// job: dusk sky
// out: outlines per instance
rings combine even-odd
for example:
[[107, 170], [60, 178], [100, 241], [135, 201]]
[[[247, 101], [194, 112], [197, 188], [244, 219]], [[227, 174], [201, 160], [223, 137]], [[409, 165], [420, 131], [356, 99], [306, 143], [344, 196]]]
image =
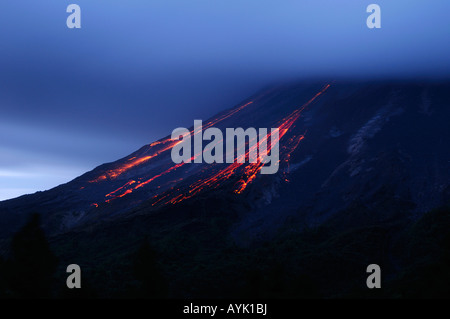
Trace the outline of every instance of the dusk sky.
[[[157, 139], [170, 134], [175, 127], [190, 127], [195, 119], [205, 119], [226, 108], [232, 107], [266, 85], [295, 79], [352, 77], [361, 78], [450, 78], [450, 0], [372, 0], [271, 0], [142, 0], [76, 0], [72, 2], [51, 0], [8, 0], [0, 2], [0, 200], [51, 188], [66, 182], [103, 163], [114, 161]], [[66, 8], [71, 2], [80, 5], [82, 12], [82, 29], [68, 29], [66, 25]], [[382, 29], [368, 29], [366, 7], [372, 3], [380, 4], [382, 12]]]

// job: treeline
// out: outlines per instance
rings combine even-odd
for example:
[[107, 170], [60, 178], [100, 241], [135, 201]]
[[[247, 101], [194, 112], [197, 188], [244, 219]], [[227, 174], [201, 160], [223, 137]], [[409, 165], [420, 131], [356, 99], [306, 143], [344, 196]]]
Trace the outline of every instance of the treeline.
[[[13, 236], [9, 253], [6, 258], [0, 258], [0, 298], [23, 299], [75, 298], [98, 298], [97, 290], [82, 276], [82, 289], [69, 289], [61, 278], [65, 277], [56, 274], [57, 269], [63, 269], [65, 265], [58, 265], [58, 259], [51, 250], [44, 232], [40, 225], [40, 218], [39, 214], [33, 214], [25, 226]], [[159, 267], [156, 254], [148, 242], [144, 240], [141, 246], [133, 255], [133, 274], [137, 284], [130, 294], [136, 298], [165, 298], [167, 294], [167, 283]]]
[[[225, 238], [223, 230], [217, 227], [198, 227], [179, 228], [158, 237], [145, 238], [152, 230], [135, 235], [128, 227], [122, 232], [133, 233], [133, 238], [127, 238], [115, 230], [103, 233], [93, 232], [90, 237], [83, 232], [70, 239], [65, 236], [56, 243], [50, 245], [40, 225], [39, 215], [33, 215], [25, 226], [12, 238], [8, 255], [0, 260], [0, 298], [148, 298], [152, 299], [171, 298], [299, 298], [450, 298], [450, 208], [440, 208], [427, 213], [418, 220], [403, 224], [392, 222], [342, 230], [330, 223], [300, 232], [282, 232], [270, 240], [245, 248], [235, 246], [230, 240]], [[80, 243], [78, 250], [84, 253], [88, 247], [90, 252], [87, 259], [107, 248], [111, 249], [84, 268], [82, 257], [69, 256], [69, 260], [79, 260], [82, 271], [81, 289], [68, 289], [65, 280], [70, 275], [65, 272], [67, 254], [71, 254], [66, 241]], [[373, 263], [380, 264], [382, 271], [382, 289], [368, 289], [366, 285], [366, 266]], [[123, 244], [121, 250], [115, 250], [118, 242]], [[52, 248], [58, 253], [56, 258]]]

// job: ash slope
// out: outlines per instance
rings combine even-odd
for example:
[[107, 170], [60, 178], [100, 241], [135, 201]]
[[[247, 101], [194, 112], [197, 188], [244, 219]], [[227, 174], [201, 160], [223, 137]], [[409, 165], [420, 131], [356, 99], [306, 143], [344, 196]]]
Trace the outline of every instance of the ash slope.
[[280, 171], [273, 176], [257, 174], [260, 168], [250, 165], [218, 165], [194, 164], [176, 165], [171, 160], [170, 151], [174, 144], [168, 137], [148, 145], [118, 161], [102, 165], [70, 182], [45, 192], [40, 192], [0, 203], [0, 231], [5, 238], [17, 230], [26, 220], [30, 213], [37, 212], [42, 215], [44, 229], [51, 234], [59, 234], [107, 223], [116, 223], [131, 219], [136, 215], [156, 215], [166, 211], [165, 220], [182, 218], [184, 210], [202, 206], [227, 205], [239, 215], [230, 232], [237, 241], [245, 242], [273, 232], [287, 224], [304, 225], [319, 225], [334, 218], [344, 225], [359, 225], [393, 219], [412, 219], [433, 208], [450, 202], [450, 151], [448, 147], [450, 140], [450, 83], [379, 82], [353, 83], [349, 82], [311, 83], [304, 82], [272, 87], [205, 121], [203, 127], [244, 127], [280, 127], [284, 134], [280, 141]]

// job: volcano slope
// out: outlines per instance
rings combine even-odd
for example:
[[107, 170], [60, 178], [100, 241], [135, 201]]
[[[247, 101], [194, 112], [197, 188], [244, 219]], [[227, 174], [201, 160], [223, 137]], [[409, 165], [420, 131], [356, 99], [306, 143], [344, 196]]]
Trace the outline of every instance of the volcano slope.
[[[64, 265], [78, 263], [97, 292], [102, 297], [138, 296], [142, 283], [132, 274], [135, 252], [143, 241], [151, 242], [158, 257], [156, 262], [165, 281], [168, 297], [239, 297], [243, 296], [287, 297], [397, 296], [442, 293], [444, 283], [428, 292], [420, 288], [424, 282], [429, 282], [433, 267], [444, 269], [448, 227], [447, 207], [450, 202], [450, 125], [450, 83], [398, 81], [384, 82], [299, 82], [269, 87], [237, 105], [203, 122], [203, 128], [280, 128], [280, 161], [278, 173], [262, 176], [260, 163], [231, 164], [173, 163], [170, 150], [178, 143], [169, 136], [154, 142], [117, 161], [102, 165], [68, 183], [47, 191], [0, 202], [0, 234], [3, 255], [8, 258], [10, 238], [28, 219], [31, 213], [40, 213], [43, 228], [60, 262], [59, 281], [64, 282]], [[372, 263], [380, 264], [391, 287], [368, 295], [365, 289], [365, 268]], [[444, 270], [440, 277], [450, 277]]]

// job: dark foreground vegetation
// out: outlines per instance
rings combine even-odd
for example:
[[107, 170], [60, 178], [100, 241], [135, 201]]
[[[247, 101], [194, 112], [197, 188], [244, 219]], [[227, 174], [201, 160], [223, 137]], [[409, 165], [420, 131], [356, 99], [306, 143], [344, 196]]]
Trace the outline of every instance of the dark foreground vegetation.
[[[142, 222], [130, 224], [126, 222], [100, 230], [86, 230], [47, 238], [39, 225], [39, 216], [35, 214], [13, 238], [2, 243], [4, 247], [0, 261], [0, 298], [437, 298], [450, 298], [450, 209], [446, 207], [431, 211], [416, 220], [402, 223], [391, 221], [344, 229], [332, 221], [317, 228], [304, 228], [301, 232], [287, 226], [267, 240], [256, 241], [247, 247], [237, 246], [227, 234], [233, 219], [219, 211], [208, 217], [192, 214], [189, 219], [165, 229], [163, 217], [154, 219], [152, 224]], [[366, 288], [366, 266], [373, 263], [380, 264], [382, 271], [382, 289], [370, 290]], [[71, 289], [66, 288], [66, 266], [73, 263], [80, 264], [82, 271], [82, 289]]]

